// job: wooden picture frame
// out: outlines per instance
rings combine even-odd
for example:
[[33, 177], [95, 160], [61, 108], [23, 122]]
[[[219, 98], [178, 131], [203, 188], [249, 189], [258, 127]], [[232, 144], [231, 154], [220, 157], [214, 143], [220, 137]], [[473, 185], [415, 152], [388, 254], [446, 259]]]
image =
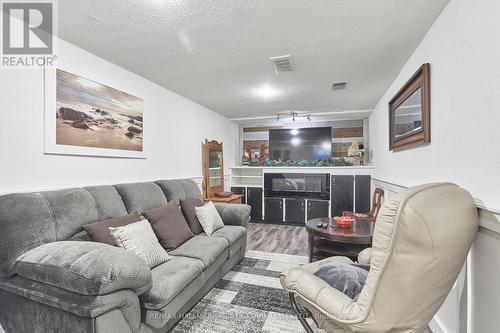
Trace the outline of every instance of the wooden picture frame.
[[390, 150], [395, 151], [403, 150], [430, 143], [431, 138], [430, 121], [430, 65], [427, 63], [421, 66], [417, 71], [389, 102], [389, 146]]

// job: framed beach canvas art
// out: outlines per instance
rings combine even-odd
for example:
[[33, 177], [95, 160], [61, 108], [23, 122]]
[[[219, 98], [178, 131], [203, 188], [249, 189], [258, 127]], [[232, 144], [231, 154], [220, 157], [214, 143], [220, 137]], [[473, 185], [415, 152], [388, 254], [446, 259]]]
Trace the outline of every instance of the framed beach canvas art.
[[90, 76], [59, 68], [55, 70], [45, 70], [45, 152], [51, 154], [60, 154], [138, 158], [145, 158], [144, 151], [144, 125], [143, 100], [131, 94], [89, 77]]

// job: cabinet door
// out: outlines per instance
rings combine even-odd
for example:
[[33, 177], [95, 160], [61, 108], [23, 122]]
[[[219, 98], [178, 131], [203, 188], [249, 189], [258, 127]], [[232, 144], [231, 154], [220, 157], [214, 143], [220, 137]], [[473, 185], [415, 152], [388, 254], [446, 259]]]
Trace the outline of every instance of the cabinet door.
[[344, 175], [340, 176], [332, 175], [331, 178], [331, 217], [343, 215], [342, 214], [343, 211], [353, 211], [354, 197], [353, 199], [354, 187], [354, 176], [350, 175]]
[[367, 175], [356, 175], [355, 178], [355, 209], [357, 213], [368, 213], [371, 209], [370, 201], [371, 191], [371, 176]]
[[245, 187], [231, 187], [231, 192], [235, 194], [242, 195], [243, 195], [241, 202], [245, 204], [246, 204], [247, 201]]
[[311, 220], [311, 219], [327, 217], [329, 216], [329, 203], [328, 201], [320, 200], [307, 200], [307, 220]]
[[262, 220], [262, 197], [263, 189], [258, 187], [249, 187], [248, 186], [247, 191], [246, 203], [252, 207], [251, 214], [251, 219], [254, 220]]
[[285, 222], [289, 223], [305, 225], [305, 199], [285, 198]]
[[265, 201], [265, 216], [264, 220], [266, 221], [273, 222], [282, 222], [283, 220], [283, 199], [281, 198], [265, 198], [264, 203]]

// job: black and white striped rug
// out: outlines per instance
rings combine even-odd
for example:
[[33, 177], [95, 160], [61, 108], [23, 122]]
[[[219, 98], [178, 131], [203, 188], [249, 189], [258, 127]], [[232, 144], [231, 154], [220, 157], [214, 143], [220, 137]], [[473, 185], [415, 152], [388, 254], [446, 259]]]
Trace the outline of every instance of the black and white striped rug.
[[[295, 266], [309, 262], [307, 257], [257, 251], [248, 251], [245, 259], [223, 278], [187, 315], [174, 329], [173, 333], [230, 333], [235, 332], [258, 333], [303, 333], [304, 330], [292, 312], [287, 294], [281, 287], [279, 280], [279, 273]], [[316, 332], [324, 332], [318, 328]]]

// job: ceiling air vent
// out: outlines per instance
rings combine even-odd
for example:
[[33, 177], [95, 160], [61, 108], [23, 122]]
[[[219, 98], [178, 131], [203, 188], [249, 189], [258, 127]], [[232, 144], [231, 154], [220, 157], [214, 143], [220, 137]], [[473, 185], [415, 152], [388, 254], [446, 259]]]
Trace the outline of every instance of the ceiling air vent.
[[343, 81], [345, 82], [338, 82], [332, 83], [331, 88], [332, 91], [346, 89], [347, 83], [347, 82]]
[[270, 59], [273, 63], [276, 73], [279, 74], [282, 72], [294, 71], [295, 69], [292, 59], [290, 55], [284, 55], [282, 56], [270, 57]]

